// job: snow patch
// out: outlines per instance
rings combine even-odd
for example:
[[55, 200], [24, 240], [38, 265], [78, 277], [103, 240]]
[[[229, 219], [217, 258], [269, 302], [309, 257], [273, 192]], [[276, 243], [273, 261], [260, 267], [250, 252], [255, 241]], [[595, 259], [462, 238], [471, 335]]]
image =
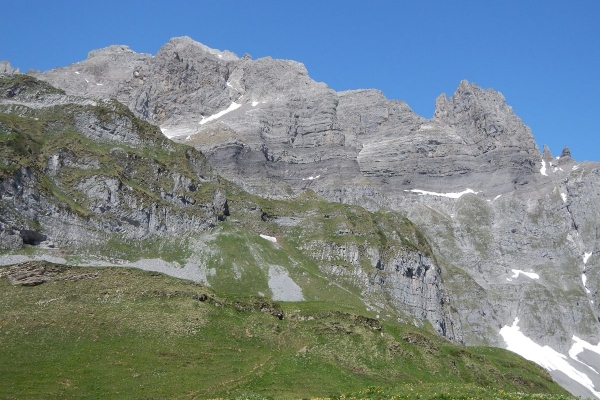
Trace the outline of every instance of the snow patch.
[[567, 195], [564, 193], [560, 193], [560, 195], [564, 203], [565, 202], [566, 204], [567, 199]]
[[320, 175], [316, 175], [318, 176], [311, 176], [307, 178], [302, 178], [303, 181], [308, 180], [314, 180], [320, 178]]
[[262, 238], [274, 243], [277, 243], [277, 239], [274, 237], [266, 235], [260, 234], [260, 238], [261, 236]]
[[260, 103], [256, 101], [253, 101], [251, 105], [253, 106], [251, 107], [254, 107]]
[[471, 193], [472, 194], [476, 194], [480, 192], [476, 192], [471, 189], [467, 188], [465, 191], [456, 193], [440, 193], [421, 190], [417, 189], [407, 190], [404, 191], [416, 193], [423, 195], [429, 195], [443, 197], [451, 198], [455, 199], [459, 198], [463, 195]]
[[512, 269], [512, 272], [515, 274], [510, 278], [518, 278], [519, 274], [522, 274], [530, 278], [531, 279], [539, 279], [539, 275], [537, 273], [531, 272], [525, 272], [521, 270]]
[[188, 127], [169, 127], [162, 125], [164, 126], [160, 126], [161, 131], [165, 137], [170, 138], [187, 135], [188, 137], [196, 133], [196, 129], [191, 129]]
[[595, 369], [581, 361], [577, 356], [585, 350], [588, 350], [594, 352], [600, 356], [600, 343], [595, 346], [581, 339], [574, 335], [573, 335], [572, 339], [575, 343], [572, 346], [568, 353], [571, 358], [585, 365], [589, 368], [596, 373], [599, 373]]
[[578, 169], [579, 167], [579, 165], [575, 165], [572, 167], [572, 171], [574, 171]]
[[583, 262], [585, 265], [592, 254], [592, 252], [588, 253], [587, 252], [582, 256], [583, 260]]
[[587, 288], [586, 284], [587, 278], [585, 274], [585, 273], [586, 272], [582, 273], [581, 277], [582, 279], [583, 285], [586, 291], [586, 293], [591, 293], [589, 289]]
[[76, 72], [74, 73], [79, 75], [81, 73], [77, 71], [74, 71]]
[[[600, 392], [595, 391], [592, 380], [585, 374], [579, 371], [570, 364], [567, 357], [548, 346], [541, 346], [523, 334], [518, 326], [519, 319], [515, 318], [512, 326], [505, 326], [501, 328], [500, 333], [507, 345], [507, 349], [516, 353], [527, 359], [536, 363], [549, 371], [560, 371], [592, 392], [596, 397], [600, 398]], [[572, 354], [577, 355], [576, 351], [581, 347], [580, 353], [586, 344], [580, 343], [583, 341], [577, 340], [573, 348], [569, 351], [569, 355], [574, 359], [579, 362]], [[596, 349], [598, 346], [591, 346]]]
[[545, 176], [549, 176], [546, 173], [546, 164], [545, 160], [542, 160], [542, 167], [540, 169], [540, 173]]
[[203, 117], [199, 124], [202, 125], [209, 122], [217, 119], [228, 113], [237, 109], [242, 105], [237, 103], [233, 102], [232, 102], [230, 106], [228, 108], [217, 113], [207, 117]]

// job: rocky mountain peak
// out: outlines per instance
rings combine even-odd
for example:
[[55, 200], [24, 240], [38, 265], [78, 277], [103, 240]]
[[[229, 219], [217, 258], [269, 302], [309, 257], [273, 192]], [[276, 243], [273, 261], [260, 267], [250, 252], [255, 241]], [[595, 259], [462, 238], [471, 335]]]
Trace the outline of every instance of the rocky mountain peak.
[[539, 150], [535, 142], [531, 131], [513, 111], [511, 107], [507, 105], [504, 97], [501, 93], [491, 89], [485, 90], [473, 83], [462, 80], [454, 93], [449, 99], [443, 94], [436, 99], [436, 107], [433, 119], [453, 126], [466, 143], [476, 145], [478, 149], [484, 153], [495, 149], [509, 147], [522, 149], [533, 158], [539, 159]]
[[236, 54], [229, 51], [222, 51], [215, 49], [213, 49], [201, 43], [194, 40], [187, 36], [173, 38], [159, 50], [159, 53], [166, 51], [185, 52], [192, 54], [207, 53], [223, 61], [235, 61], [239, 59]]
[[547, 145], [543, 145], [542, 161], [543, 160], [547, 162], [550, 162], [554, 160], [554, 158], [551, 153], [549, 148]]
[[462, 80], [453, 95], [447, 99], [445, 94], [440, 95], [436, 100], [436, 108], [434, 116], [438, 118], [444, 116], [448, 119], [454, 119], [458, 120], [471, 117], [477, 113], [511, 114], [513, 110], [506, 103], [504, 96], [499, 92], [489, 89], [485, 90], [474, 83]]
[[88, 60], [97, 57], [104, 57], [108, 56], [121, 55], [124, 53], [135, 53], [129, 46], [125, 45], [112, 45], [107, 47], [90, 51], [88, 54]]
[[563, 149], [558, 161], [558, 164], [562, 166], [563, 165], [573, 163], [574, 161], [571, 156], [571, 154], [570, 150], [566, 145]]
[[442, 119], [448, 116], [448, 101], [447, 97], [445, 93], [441, 93], [436, 99], [435, 102], [434, 119]]
[[0, 74], [4, 74], [8, 75], [21, 73], [20, 72], [18, 68], [13, 68], [9, 61], [0, 61]]
[[473, 83], [463, 79], [459, 84], [453, 95], [449, 99], [444, 92], [436, 99], [436, 104], [434, 116], [438, 118], [445, 116], [455, 117], [460, 114], [468, 110], [484, 106], [505, 106], [505, 99], [502, 94], [491, 89], [485, 90]]

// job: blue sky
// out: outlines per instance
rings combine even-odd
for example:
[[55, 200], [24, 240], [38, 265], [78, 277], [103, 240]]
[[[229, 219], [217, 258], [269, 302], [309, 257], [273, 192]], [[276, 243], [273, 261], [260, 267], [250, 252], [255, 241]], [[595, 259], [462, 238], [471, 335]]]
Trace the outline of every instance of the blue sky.
[[171, 37], [186, 35], [213, 48], [232, 51], [240, 56], [247, 52], [255, 58], [267, 56], [297, 60], [305, 64], [312, 79], [326, 83], [335, 90], [374, 88], [382, 90], [387, 97], [406, 101], [413, 110], [425, 117], [432, 117], [435, 98], [442, 92], [451, 95], [462, 79], [502, 92], [508, 103], [532, 130], [538, 145], [548, 144], [554, 155], [559, 155], [564, 145], [569, 146], [575, 159], [600, 161], [600, 129], [595, 121], [600, 113], [600, 0], [560, 1], [531, 1], [525, 0], [481, 1], [322, 0], [274, 1], [127, 1], [18, 0], [4, 2], [1, 8], [3, 17], [0, 39], [0, 60], [5, 59], [23, 71], [30, 69], [47, 70], [85, 59], [88, 51], [114, 44], [127, 44], [135, 51], [155, 54]]

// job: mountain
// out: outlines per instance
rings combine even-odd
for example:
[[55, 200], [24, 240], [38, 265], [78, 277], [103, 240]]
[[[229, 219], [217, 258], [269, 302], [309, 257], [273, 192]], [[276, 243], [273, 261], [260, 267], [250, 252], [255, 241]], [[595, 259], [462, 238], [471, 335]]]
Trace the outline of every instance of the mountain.
[[404, 102], [386, 99], [377, 89], [337, 92], [311, 79], [303, 65], [290, 60], [260, 59], [214, 50], [185, 37], [172, 39], [155, 55], [137, 54], [124, 45], [92, 51], [86, 60], [55, 70], [19, 75], [6, 63], [0, 89], [0, 127], [2, 138], [0, 244], [10, 261], [50, 255], [80, 265], [110, 261], [154, 269], [200, 281], [225, 292], [264, 294], [278, 300], [356, 301], [383, 318], [431, 326], [435, 332], [459, 344], [507, 347], [547, 368], [556, 381], [576, 395], [600, 397], [600, 348], [600, 311], [597, 303], [598, 277], [599, 164], [574, 161], [566, 148], [559, 158], [538, 149], [530, 130], [516, 115], [500, 93], [463, 80], [452, 96], [438, 96], [433, 119], [417, 116]]

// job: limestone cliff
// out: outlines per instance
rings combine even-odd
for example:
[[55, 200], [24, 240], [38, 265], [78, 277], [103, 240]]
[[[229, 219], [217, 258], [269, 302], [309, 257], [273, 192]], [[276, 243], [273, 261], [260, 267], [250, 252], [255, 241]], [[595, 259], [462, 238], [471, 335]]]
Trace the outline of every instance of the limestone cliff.
[[[132, 230], [143, 236], [153, 229], [159, 235], [210, 226], [216, 217], [208, 211], [189, 225], [187, 219], [191, 189], [203, 183], [197, 172], [181, 174], [179, 164], [164, 170], [167, 160], [199, 160], [199, 156], [185, 157], [186, 151], [154, 133], [154, 143], [168, 152], [150, 175], [173, 183], [164, 187], [145, 180], [130, 184], [140, 166], [156, 165], [134, 150], [149, 143], [132, 133], [134, 116], [157, 125], [168, 139], [200, 149], [216, 172], [245, 190], [268, 199], [286, 199], [301, 211], [307, 210], [302, 193], [316, 193], [329, 202], [357, 205], [374, 212], [391, 212], [408, 217], [417, 232], [423, 232], [428, 251], [412, 249], [399, 237], [391, 250], [385, 244], [393, 236], [394, 226], [376, 224], [384, 237], [356, 244], [358, 233], [345, 226], [316, 238], [305, 233], [322, 224], [326, 213], [306, 219], [295, 212], [270, 214], [256, 204], [237, 208], [246, 227], [258, 228], [257, 216], [277, 234], [298, 238], [292, 242], [333, 283], [354, 288], [366, 304], [379, 310], [405, 310], [398, 318], [428, 320], [440, 334], [468, 344], [508, 345], [500, 330], [513, 326], [536, 343], [567, 355], [580, 338], [593, 343], [600, 341], [598, 273], [599, 164], [575, 162], [567, 149], [556, 159], [546, 147], [541, 155], [529, 128], [516, 115], [499, 92], [462, 81], [452, 96], [439, 95], [432, 119], [417, 116], [403, 101], [388, 100], [378, 90], [352, 90], [338, 93], [310, 78], [303, 64], [287, 60], [240, 58], [229, 52], [211, 49], [188, 38], [173, 38], [152, 58], [118, 45], [90, 53], [88, 59], [67, 67], [34, 75], [66, 92], [45, 94], [46, 104], [75, 104], [72, 126], [89, 140], [109, 140], [112, 144], [102, 151], [114, 155], [123, 173], [61, 181], [62, 187], [84, 195], [94, 217], [118, 194], [116, 208], [125, 210], [115, 221], [151, 212], [148, 204], [178, 205], [177, 217], [154, 225], [145, 222]], [[18, 166], [5, 182], [15, 182], [66, 170], [67, 165], [79, 163], [80, 170], [101, 161], [99, 154], [82, 157], [69, 157], [67, 148], [48, 154], [36, 176]], [[2, 112], [39, 118], [33, 111], [42, 107], [18, 88], [3, 88]], [[113, 97], [129, 107], [133, 115], [105, 118], [80, 107], [113, 108], [105, 100]], [[12, 223], [1, 232], [7, 243], [19, 243], [17, 236], [31, 238], [34, 225]], [[143, 192], [147, 186], [153, 200], [147, 204], [129, 196], [130, 190]], [[32, 220], [24, 199], [21, 206], [13, 208], [15, 217]], [[22, 189], [16, 197], [34, 200], [38, 194]], [[571, 389], [582, 395], [594, 394], [586, 388]], [[119, 143], [132, 148], [119, 150], [111, 151]], [[153, 215], [174, 215], [165, 208]]]

